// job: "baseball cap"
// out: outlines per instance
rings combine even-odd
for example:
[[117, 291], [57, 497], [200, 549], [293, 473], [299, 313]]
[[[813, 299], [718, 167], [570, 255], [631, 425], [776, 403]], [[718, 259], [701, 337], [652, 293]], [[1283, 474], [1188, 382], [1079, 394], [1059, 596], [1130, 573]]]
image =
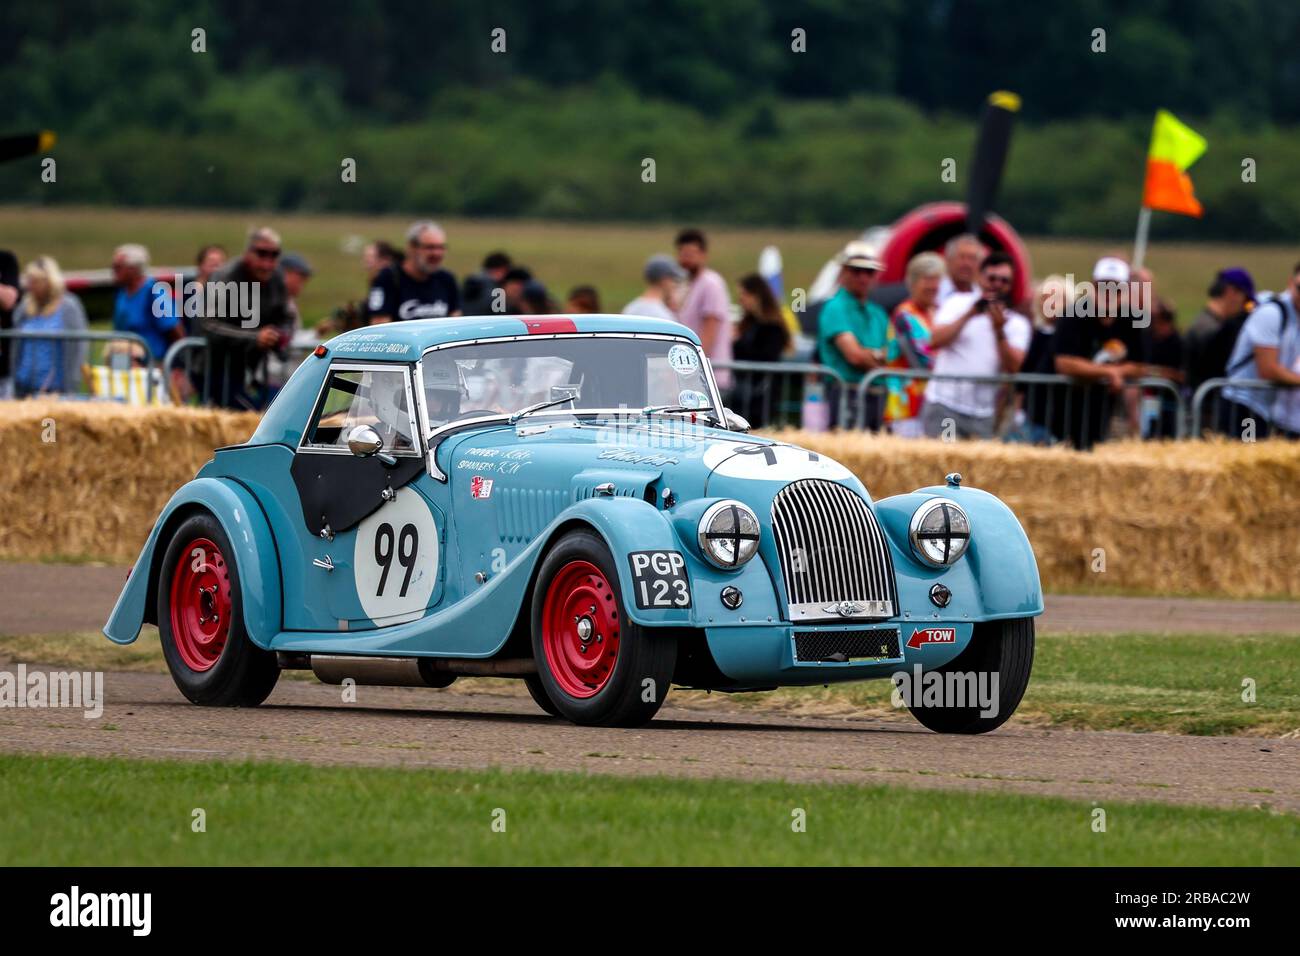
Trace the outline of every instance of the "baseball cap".
[[1112, 282], [1129, 282], [1131, 273], [1129, 265], [1122, 259], [1112, 256], [1106, 256], [1099, 259], [1094, 266], [1093, 275], [1093, 280], [1099, 282], [1105, 281]]
[[302, 255], [295, 252], [289, 252], [282, 256], [280, 262], [282, 270], [296, 272], [309, 277], [313, 275], [313, 271], [309, 263]]
[[657, 254], [650, 257], [646, 262], [643, 273], [645, 280], [652, 283], [670, 277], [680, 280], [685, 277], [685, 271], [669, 256], [662, 254]]
[[1244, 292], [1250, 301], [1255, 300], [1255, 288], [1252, 276], [1247, 270], [1239, 267], [1232, 267], [1220, 271], [1216, 276], [1216, 284], [1222, 284], [1234, 287]]
[[866, 242], [860, 241], [854, 241], [847, 244], [842, 253], [841, 265], [848, 268], [863, 269], [878, 271], [883, 270], [883, 264], [877, 257], [875, 248]]

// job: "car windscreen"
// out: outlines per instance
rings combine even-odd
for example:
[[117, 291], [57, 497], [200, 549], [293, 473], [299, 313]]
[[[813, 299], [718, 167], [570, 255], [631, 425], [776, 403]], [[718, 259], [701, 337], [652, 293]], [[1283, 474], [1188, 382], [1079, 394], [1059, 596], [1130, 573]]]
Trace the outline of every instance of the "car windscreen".
[[664, 406], [706, 409], [712, 406], [711, 393], [698, 347], [688, 341], [646, 337], [578, 336], [570, 337], [542, 337], [458, 346], [429, 352], [422, 362], [428, 424], [432, 429], [457, 419], [514, 413], [540, 403], [575, 395], [574, 404], [561, 403], [555, 407], [559, 412]]

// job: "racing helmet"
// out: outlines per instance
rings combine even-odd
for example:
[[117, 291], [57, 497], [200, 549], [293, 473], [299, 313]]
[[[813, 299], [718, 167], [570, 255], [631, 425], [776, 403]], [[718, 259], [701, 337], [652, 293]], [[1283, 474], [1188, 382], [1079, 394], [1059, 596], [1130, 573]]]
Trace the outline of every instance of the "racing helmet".
[[453, 358], [432, 353], [424, 361], [422, 369], [426, 407], [431, 424], [448, 421], [460, 413], [462, 400], [468, 393], [460, 368]]

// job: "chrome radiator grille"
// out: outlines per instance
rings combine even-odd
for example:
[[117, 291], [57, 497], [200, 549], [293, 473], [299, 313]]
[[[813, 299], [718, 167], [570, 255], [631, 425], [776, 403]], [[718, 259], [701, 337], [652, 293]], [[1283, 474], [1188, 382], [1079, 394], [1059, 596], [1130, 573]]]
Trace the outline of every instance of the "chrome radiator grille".
[[791, 620], [879, 618], [893, 617], [897, 604], [896, 583], [887, 541], [874, 515], [863, 498], [845, 486], [830, 481], [811, 479], [794, 482], [777, 494], [772, 507], [772, 522], [789, 604]]

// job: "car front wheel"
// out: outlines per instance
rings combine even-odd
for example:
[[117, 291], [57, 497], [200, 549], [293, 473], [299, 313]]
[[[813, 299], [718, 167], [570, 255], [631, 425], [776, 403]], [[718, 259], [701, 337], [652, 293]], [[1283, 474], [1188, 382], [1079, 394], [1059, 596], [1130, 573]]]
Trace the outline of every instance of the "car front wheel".
[[[954, 701], [943, 699], [938, 706], [922, 706], [923, 696], [920, 688], [912, 688], [908, 706], [914, 717], [927, 728], [939, 733], [968, 734], [986, 733], [1002, 725], [1017, 709], [1029, 682], [1034, 652], [1034, 622], [1032, 618], [976, 623], [970, 644], [956, 658], [941, 667], [925, 672], [943, 677], [945, 687], [960, 685], [967, 690], [989, 691], [989, 707], [980, 704], [956, 706]], [[948, 681], [948, 675], [962, 675], [962, 681]]]
[[257, 706], [269, 696], [280, 675], [275, 653], [257, 647], [250, 641], [244, 626], [238, 570], [233, 550], [219, 522], [209, 513], [199, 513], [185, 520], [173, 535], [163, 558], [157, 583], [157, 619], [164, 656], [177, 688], [193, 703], [214, 706]]
[[676, 657], [676, 645], [672, 636], [639, 626], [626, 617], [612, 555], [602, 539], [590, 531], [575, 531], [565, 535], [547, 555], [540, 568], [532, 602], [532, 644], [538, 666], [537, 683], [558, 714], [580, 725], [638, 726], [651, 720], [662, 704], [670, 685]]

